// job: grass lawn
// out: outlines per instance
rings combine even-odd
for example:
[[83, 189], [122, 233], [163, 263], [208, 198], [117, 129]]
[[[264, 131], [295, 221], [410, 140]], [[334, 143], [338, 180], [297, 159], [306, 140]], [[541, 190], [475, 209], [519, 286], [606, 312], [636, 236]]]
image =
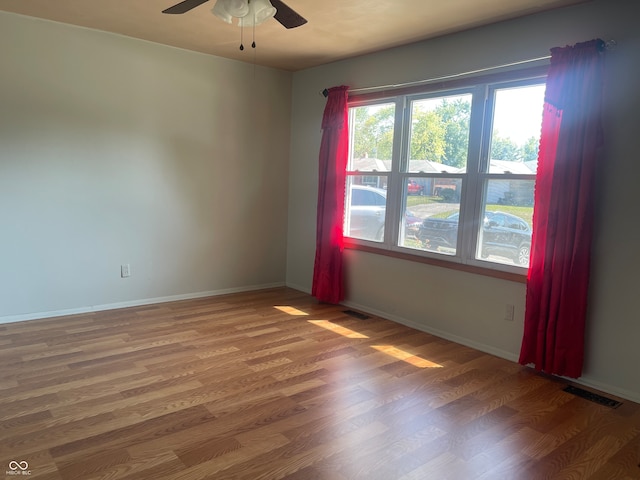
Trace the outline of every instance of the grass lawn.
[[414, 195], [408, 195], [407, 198], [407, 207], [409, 207], [433, 203], [442, 203], [443, 200], [442, 197], [436, 196]]

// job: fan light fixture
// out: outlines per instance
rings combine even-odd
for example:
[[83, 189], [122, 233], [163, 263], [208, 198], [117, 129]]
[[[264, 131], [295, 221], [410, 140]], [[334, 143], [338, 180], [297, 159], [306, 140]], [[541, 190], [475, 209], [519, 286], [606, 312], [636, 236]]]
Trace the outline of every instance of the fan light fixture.
[[227, 23], [231, 24], [234, 18], [238, 18], [238, 26], [257, 26], [275, 15], [276, 10], [272, 5], [269, 0], [217, 0], [212, 12], [217, 17]]

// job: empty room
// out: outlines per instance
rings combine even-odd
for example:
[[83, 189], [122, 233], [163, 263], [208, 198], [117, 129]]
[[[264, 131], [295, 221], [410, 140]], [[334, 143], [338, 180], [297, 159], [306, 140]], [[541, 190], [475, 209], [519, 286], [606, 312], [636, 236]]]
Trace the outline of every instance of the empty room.
[[338, 1], [285, 0], [111, 0], [0, 0], [0, 476], [49, 480], [346, 479], [417, 480], [619, 480], [640, 479], [640, 314], [637, 307], [640, 233], [639, 209], [640, 41], [636, 0]]

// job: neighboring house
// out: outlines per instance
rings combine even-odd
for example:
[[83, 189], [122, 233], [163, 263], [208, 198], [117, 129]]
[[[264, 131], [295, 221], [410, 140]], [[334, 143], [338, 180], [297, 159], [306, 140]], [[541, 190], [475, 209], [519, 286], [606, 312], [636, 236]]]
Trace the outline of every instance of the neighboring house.
[[[530, 185], [525, 185], [519, 181], [506, 181], [504, 182], [492, 182], [487, 197], [487, 203], [505, 203], [528, 204], [532, 196], [532, 190]], [[360, 171], [364, 174], [355, 183], [368, 186], [385, 189], [387, 188], [386, 177], [377, 175], [374, 173], [390, 171], [391, 167], [391, 161], [368, 157], [352, 159], [351, 168], [356, 171]], [[443, 189], [452, 189], [459, 194], [460, 188], [460, 179], [448, 177], [424, 177], [416, 176], [413, 180], [419, 185], [423, 187], [423, 192], [427, 195], [440, 195]], [[505, 174], [511, 173], [516, 174], [535, 174], [537, 167], [537, 161], [525, 162], [519, 162], [500, 160], [490, 160], [490, 173]], [[453, 174], [461, 172], [460, 168], [428, 160], [410, 160], [410, 169], [418, 174], [431, 173]]]
[[[492, 181], [489, 185], [486, 199], [487, 203], [492, 204], [527, 205], [531, 205], [533, 197], [533, 184], [529, 182], [524, 182], [521, 180], [506, 180], [504, 181]], [[536, 173], [537, 161], [531, 162], [519, 162], [500, 160], [491, 160], [489, 173], [496, 174], [524, 174], [528, 175]]]
[[376, 175], [367, 175], [367, 173], [384, 172], [391, 170], [391, 160], [384, 160], [366, 156], [361, 158], [353, 159], [350, 168], [354, 170], [363, 172], [363, 176], [358, 179], [354, 179], [354, 183], [377, 188], [386, 189], [387, 187], [387, 177]]
[[[383, 172], [391, 170], [391, 160], [383, 160], [366, 156], [352, 160], [351, 167], [354, 171], [362, 171], [363, 175], [360, 180], [363, 185], [386, 189], [386, 178], [375, 175], [366, 175], [366, 173]], [[446, 188], [459, 189], [459, 181], [448, 178], [425, 178], [417, 177], [413, 180], [419, 185], [423, 187], [423, 192], [428, 195], [438, 195], [442, 189]], [[457, 173], [459, 168], [428, 160], [411, 160], [409, 168], [417, 173]]]

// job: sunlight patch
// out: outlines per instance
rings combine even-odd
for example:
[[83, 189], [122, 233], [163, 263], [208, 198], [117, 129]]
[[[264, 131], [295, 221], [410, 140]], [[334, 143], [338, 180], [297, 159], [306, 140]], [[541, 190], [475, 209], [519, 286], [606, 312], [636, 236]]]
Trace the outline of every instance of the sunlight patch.
[[336, 324], [326, 320], [309, 320], [309, 322], [315, 325], [326, 329], [339, 334], [348, 338], [370, 338], [365, 335]]
[[442, 368], [442, 365], [432, 362], [390, 345], [374, 345], [372, 348], [398, 359], [420, 368]]
[[275, 306], [273, 307], [277, 309], [284, 313], [294, 316], [308, 316], [309, 314], [294, 307], [290, 306]]

